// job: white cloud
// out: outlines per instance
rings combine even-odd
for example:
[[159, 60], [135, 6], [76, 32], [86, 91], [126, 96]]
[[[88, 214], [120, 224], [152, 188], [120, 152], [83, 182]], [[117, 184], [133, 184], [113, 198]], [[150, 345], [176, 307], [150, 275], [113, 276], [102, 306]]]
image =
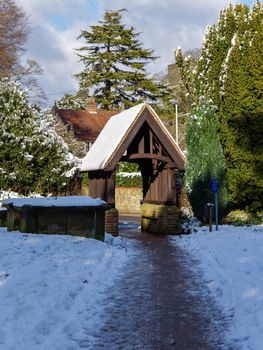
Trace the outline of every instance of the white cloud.
[[166, 69], [167, 65], [174, 61], [174, 48], [180, 46], [185, 50], [201, 46], [201, 42], [206, 26], [217, 20], [220, 10], [229, 4], [230, 0], [135, 0], [127, 2], [127, 0], [48, 0], [17, 0], [18, 4], [30, 15], [32, 30], [27, 47], [27, 56], [37, 60], [44, 70], [44, 75], [40, 80], [46, 92], [50, 97], [49, 102], [60, 96], [50, 95], [55, 92], [71, 91], [77, 89], [78, 83], [72, 78], [72, 74], [83, 69], [74, 52], [74, 48], [78, 47], [81, 43], [75, 40], [80, 33], [81, 29], [86, 29], [103, 17], [104, 9], [118, 9], [126, 7], [129, 11], [123, 14], [124, 22], [135, 27], [136, 31], [141, 32], [140, 39], [145, 47], [153, 49], [160, 58], [148, 67], [153, 73], [158, 72]]

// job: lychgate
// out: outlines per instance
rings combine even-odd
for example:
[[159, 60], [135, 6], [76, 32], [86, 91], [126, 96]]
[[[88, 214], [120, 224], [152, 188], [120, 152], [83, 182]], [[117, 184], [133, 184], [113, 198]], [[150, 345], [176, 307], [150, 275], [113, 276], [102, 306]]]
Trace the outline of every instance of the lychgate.
[[100, 198], [106, 201], [113, 208], [106, 212], [106, 230], [114, 234], [118, 234], [118, 212], [115, 206], [115, 172], [119, 161], [123, 161], [137, 163], [141, 172], [143, 181], [142, 195], [143, 203], [141, 208], [142, 224], [142, 230], [147, 232], [170, 234], [178, 232], [178, 225], [180, 201], [179, 199], [181, 179], [184, 168], [185, 156], [154, 110], [148, 105], [143, 103], [122, 112], [112, 117], [107, 123], [92, 147], [83, 160], [81, 168], [82, 172], [88, 171], [89, 181], [89, 196], [96, 198]]

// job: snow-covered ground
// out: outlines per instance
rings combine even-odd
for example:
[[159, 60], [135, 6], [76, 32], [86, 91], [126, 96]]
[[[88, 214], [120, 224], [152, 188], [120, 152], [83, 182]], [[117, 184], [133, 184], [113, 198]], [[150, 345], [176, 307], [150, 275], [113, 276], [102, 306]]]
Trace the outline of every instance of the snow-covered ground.
[[126, 248], [126, 241], [121, 238], [113, 238], [107, 234], [108, 244], [96, 240], [69, 236], [43, 235], [24, 234], [16, 232], [7, 232], [4, 228], [0, 228], [0, 349], [7, 350], [29, 350], [44, 349], [60, 350], [79, 349], [82, 342], [86, 341], [92, 331], [100, 327], [101, 305], [107, 289], [113, 285], [116, 278], [121, 272], [130, 255]]
[[[80, 237], [24, 234], [16, 232], [7, 232], [4, 228], [0, 228], [0, 350], [77, 350], [86, 344], [87, 338], [92, 342], [92, 335], [101, 325], [106, 298], [106, 292], [114, 283], [119, 275], [125, 273], [125, 265], [134, 254], [133, 243], [121, 238], [113, 238], [107, 234], [107, 243]], [[200, 263], [195, 268], [203, 270], [203, 275], [209, 289], [231, 322], [228, 335], [230, 340], [245, 350], [263, 350], [263, 227], [243, 227], [219, 226], [219, 231], [210, 233], [205, 226], [192, 235], [178, 236], [171, 236], [170, 240], [192, 254]]]
[[200, 228], [199, 231], [190, 235], [180, 237], [176, 236], [171, 237], [171, 242], [178, 244], [201, 262], [196, 268], [202, 269], [204, 278], [207, 282], [207, 286], [231, 321], [231, 325], [228, 333], [229, 339], [239, 345], [241, 349], [259, 350], [263, 350], [263, 227], [236, 227], [223, 225], [225, 226], [219, 226], [219, 231], [209, 232], [207, 227]]

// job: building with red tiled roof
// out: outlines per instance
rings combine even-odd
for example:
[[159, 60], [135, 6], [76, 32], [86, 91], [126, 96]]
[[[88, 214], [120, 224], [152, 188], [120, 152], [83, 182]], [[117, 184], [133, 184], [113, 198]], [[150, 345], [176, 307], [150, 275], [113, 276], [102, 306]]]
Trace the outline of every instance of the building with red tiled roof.
[[89, 98], [87, 101], [87, 106], [85, 110], [65, 109], [54, 108], [54, 114], [57, 118], [57, 122], [55, 126], [57, 133], [62, 136], [65, 141], [69, 146], [73, 154], [77, 156], [81, 157], [85, 156], [91, 146], [95, 141], [104, 127], [105, 125], [112, 116], [118, 113], [117, 111], [112, 111], [98, 110], [95, 102], [94, 98]]

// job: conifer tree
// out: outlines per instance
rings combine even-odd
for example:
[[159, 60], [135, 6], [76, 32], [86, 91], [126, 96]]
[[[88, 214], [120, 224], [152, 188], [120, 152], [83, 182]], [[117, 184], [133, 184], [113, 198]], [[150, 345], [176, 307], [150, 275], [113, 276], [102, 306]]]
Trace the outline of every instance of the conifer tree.
[[0, 81], [0, 186], [0, 190], [12, 190], [25, 195], [31, 192], [35, 192], [43, 194], [59, 191], [70, 175], [70, 171], [76, 164], [67, 147], [51, 126], [52, 121], [47, 116], [40, 113], [33, 107], [29, 104], [27, 93], [22, 91], [17, 83], [9, 81]]
[[213, 193], [211, 193], [211, 180], [216, 177], [219, 181], [219, 212], [222, 217], [226, 206], [226, 187], [225, 176], [224, 157], [218, 133], [219, 124], [212, 101], [208, 101], [203, 98], [201, 98], [187, 121], [186, 130], [187, 155], [186, 172], [186, 182], [188, 194], [195, 216], [202, 220], [204, 215], [205, 205], [209, 202], [214, 203]]
[[223, 93], [220, 112], [221, 124], [221, 136], [226, 156], [228, 188], [229, 188], [229, 199], [234, 207], [248, 208], [254, 210], [262, 209], [263, 187], [263, 157], [262, 153], [263, 147], [263, 101], [262, 97], [263, 85], [263, 49], [262, 45], [263, 37], [263, 6], [257, 1], [246, 21], [239, 18], [239, 24], [229, 53], [224, 75]]
[[179, 86], [178, 89], [180, 104], [187, 106], [186, 109], [188, 113], [188, 108], [196, 102], [196, 98], [197, 96], [195, 91], [194, 82], [194, 76], [195, 72], [193, 68], [193, 60], [192, 60], [190, 55], [184, 57], [183, 53], [181, 49], [182, 48], [178, 48], [175, 55], [176, 65], [178, 67], [180, 78]]
[[75, 109], [82, 110], [86, 109], [87, 105], [87, 101], [88, 97], [87, 93], [81, 90], [79, 90], [76, 94], [72, 95], [73, 94], [66, 93], [60, 100], [56, 101], [55, 100], [54, 108], [65, 109]]
[[124, 9], [117, 11], [105, 11], [104, 18], [98, 25], [92, 25], [89, 31], [82, 31], [79, 37], [85, 40], [85, 45], [78, 49], [78, 55], [85, 68], [82, 72], [76, 74], [76, 78], [79, 80], [81, 89], [92, 89], [95, 98], [102, 108], [107, 109], [117, 109], [124, 106], [126, 108], [137, 102], [141, 102], [146, 99], [155, 100], [167, 93], [165, 86], [156, 82], [147, 76], [146, 65], [151, 62], [157, 59], [152, 50], [143, 48], [142, 44], [138, 39], [139, 33], [135, 32], [133, 27], [127, 28], [122, 22], [122, 14]]
[[179, 60], [181, 75], [185, 88], [191, 98], [192, 108], [196, 108], [200, 98], [211, 99], [215, 108], [215, 116], [220, 122], [219, 132], [225, 159], [230, 207], [254, 209], [262, 208], [262, 171], [263, 167], [262, 162], [262, 119], [263, 108], [262, 104], [263, 56], [262, 46], [263, 36], [263, 4], [258, 0], [251, 10], [244, 4], [238, 4], [221, 11], [218, 23], [208, 27], [203, 44], [201, 56], [193, 72], [183, 72], [187, 67], [186, 63]]

